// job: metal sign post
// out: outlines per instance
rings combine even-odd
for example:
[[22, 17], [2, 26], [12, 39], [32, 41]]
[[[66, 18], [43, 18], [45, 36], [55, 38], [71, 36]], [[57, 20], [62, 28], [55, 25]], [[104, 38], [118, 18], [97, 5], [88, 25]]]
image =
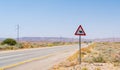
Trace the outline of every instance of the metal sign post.
[[81, 36], [79, 36], [79, 64], [81, 64]]
[[80, 25], [75, 33], [75, 35], [78, 35], [79, 37], [79, 59], [78, 57], [79, 61], [79, 64], [81, 64], [82, 60], [81, 62], [82, 58], [81, 60], [81, 36], [85, 36], [86, 34], [83, 29], [81, 25]]

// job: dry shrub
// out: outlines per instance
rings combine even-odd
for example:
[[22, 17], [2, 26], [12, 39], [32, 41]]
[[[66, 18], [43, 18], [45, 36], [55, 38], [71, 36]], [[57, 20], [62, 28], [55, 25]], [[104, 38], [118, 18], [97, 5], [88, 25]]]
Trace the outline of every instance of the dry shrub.
[[[94, 43], [92, 44], [87, 47], [82, 48], [81, 51], [81, 56], [83, 57], [89, 53], [90, 53], [94, 46], [95, 48], [96, 44], [97, 43]], [[76, 60], [77, 59], [79, 55], [79, 51], [77, 51], [77, 52], [70, 56], [67, 60], [72, 61]]]
[[31, 44], [28, 42], [24, 42], [26, 43], [22, 43], [22, 48], [31, 48]]

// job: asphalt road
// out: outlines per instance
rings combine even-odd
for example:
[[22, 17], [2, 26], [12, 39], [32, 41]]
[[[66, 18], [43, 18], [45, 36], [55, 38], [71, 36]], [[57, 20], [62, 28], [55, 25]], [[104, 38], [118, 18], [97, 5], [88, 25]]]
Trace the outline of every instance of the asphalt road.
[[[29, 50], [30, 49], [26, 50], [17, 51], [9, 52], [1, 53], [0, 51], [0, 67], [6, 66], [20, 62], [34, 58], [38, 57], [42, 57], [47, 55], [55, 53], [59, 53], [60, 54], [62, 52], [76, 50], [78, 49], [78, 45], [74, 45], [72, 46], [59, 46], [48, 48], [43, 48], [31, 49]], [[81, 45], [84, 46], [86, 45]]]

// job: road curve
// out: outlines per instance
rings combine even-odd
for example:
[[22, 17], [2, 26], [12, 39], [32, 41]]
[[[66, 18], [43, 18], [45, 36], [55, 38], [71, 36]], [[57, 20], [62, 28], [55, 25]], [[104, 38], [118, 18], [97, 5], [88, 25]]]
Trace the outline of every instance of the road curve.
[[[0, 53], [0, 68], [6, 66], [14, 64], [27, 60], [38, 57], [42, 57], [52, 54], [56, 54], [54, 53], [60, 54], [67, 51], [74, 51], [78, 49], [78, 45], [73, 45], [69, 46], [59, 46], [47, 48], [43, 48], [33, 49], [28, 50], [30, 49], [21, 51], [8, 52], [4, 53]], [[84, 46], [85, 46], [85, 44], [81, 45]]]

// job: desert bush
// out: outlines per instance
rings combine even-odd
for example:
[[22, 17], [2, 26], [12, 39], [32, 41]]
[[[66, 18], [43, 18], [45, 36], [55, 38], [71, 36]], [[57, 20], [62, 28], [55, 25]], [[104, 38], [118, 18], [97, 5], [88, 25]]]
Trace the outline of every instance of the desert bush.
[[93, 57], [92, 61], [93, 59], [93, 62], [97, 62], [104, 63], [105, 61], [102, 55], [100, 55], [96, 57]]
[[6, 44], [4, 45], [0, 45], [0, 49], [2, 50], [7, 48], [5, 47], [9, 46]]
[[5, 45], [1, 45], [0, 48], [2, 50], [10, 50], [19, 49], [15, 46], [11, 46], [6, 44]]
[[50, 43], [46, 45], [50, 46], [49, 47], [55, 46], [51, 43]]
[[99, 68], [95, 68], [95, 70], [102, 70]]
[[120, 62], [114, 62], [113, 65], [116, 66], [120, 66]]
[[95, 62], [93, 60], [93, 56], [88, 56], [86, 57], [85, 57], [81, 60], [84, 62], [91, 63]]
[[4, 40], [1, 44], [3, 45], [8, 44], [6, 45], [11, 45], [12, 46], [17, 44], [17, 43], [14, 39], [8, 38]]
[[6, 49], [8, 50], [12, 50], [17, 49], [16, 46], [7, 46]]
[[22, 43], [18, 43], [17, 45], [16, 43], [16, 48], [19, 48], [17, 49], [21, 48], [20, 49], [24, 47], [23, 46]]
[[120, 54], [118, 53], [116, 53], [113, 58], [113, 62], [119, 62], [120, 64]]
[[78, 58], [79, 54], [78, 56], [79, 52], [78, 51], [72, 55], [68, 58], [66, 59], [69, 61], [73, 61]]
[[31, 46], [32, 45], [28, 42], [22, 44], [23, 48], [30, 48]]
[[85, 67], [83, 68], [81, 69], [83, 70], [87, 70], [89, 69]]

